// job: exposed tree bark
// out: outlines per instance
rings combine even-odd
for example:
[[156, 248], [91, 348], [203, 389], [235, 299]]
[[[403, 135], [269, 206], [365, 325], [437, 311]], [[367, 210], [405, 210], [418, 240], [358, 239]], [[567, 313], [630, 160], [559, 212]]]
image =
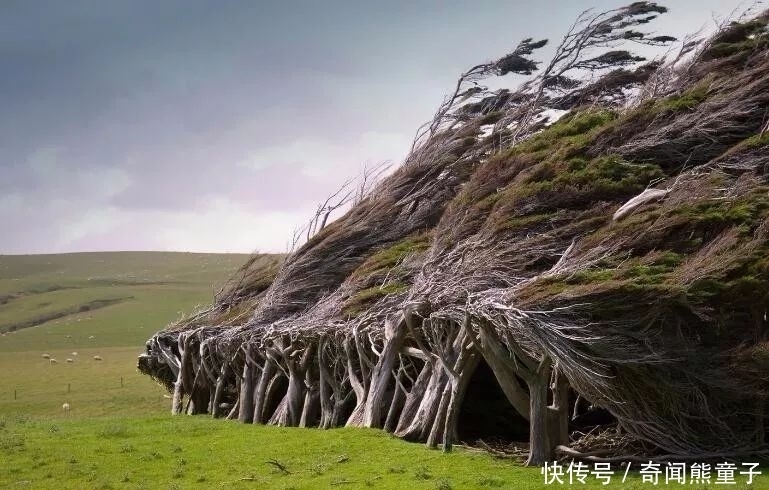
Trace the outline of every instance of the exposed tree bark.
[[285, 376], [283, 372], [276, 372], [268, 383], [262, 410], [262, 420], [268, 423], [281, 406], [279, 401], [282, 401], [284, 396], [279, 389]]
[[182, 369], [180, 369], [176, 382], [174, 384], [174, 389], [172, 397], [172, 404], [171, 411], [172, 415], [177, 415], [182, 413], [183, 401], [183, 383], [182, 379], [184, 374]]
[[279, 425], [290, 426], [297, 426], [301, 417], [302, 407], [305, 389], [304, 382], [304, 378], [294, 360], [288, 361], [289, 376], [289, 380], [287, 392], [285, 398], [287, 405], [286, 416]]
[[405, 322], [402, 316], [396, 319], [387, 319], [385, 323], [385, 343], [377, 363], [371, 372], [371, 382], [364, 410], [363, 425], [367, 427], [381, 428], [383, 424], [383, 412], [385, 396], [390, 384], [393, 369], [402, 345], [405, 335]]
[[430, 360], [425, 362], [419, 374], [406, 398], [395, 432], [398, 435], [404, 433], [412, 422], [432, 378], [433, 371], [435, 370], [435, 361]]
[[389, 407], [384, 427], [385, 432], [392, 432], [395, 430], [400, 412], [403, 408], [405, 397], [404, 390], [402, 386], [402, 371], [400, 371], [396, 377], [396, 383], [395, 383], [393, 396]]
[[187, 333], [183, 333], [179, 335], [177, 344], [180, 353], [179, 360], [179, 370], [177, 379], [174, 385], [174, 391], [172, 399], [172, 414], [177, 415], [183, 413], [183, 397], [189, 388], [189, 381], [190, 357], [189, 341], [191, 336]]
[[452, 393], [452, 384], [450, 380], [444, 386], [441, 394], [439, 403], [427, 438], [426, 445], [430, 448], [437, 448], [438, 444], [441, 439], [445, 439], [444, 432], [446, 424], [445, 423]]
[[305, 393], [301, 416], [299, 422], [299, 426], [304, 428], [313, 426], [315, 421], [316, 415], [319, 409], [319, 397], [317, 384], [313, 375], [313, 371], [309, 366], [305, 373]]
[[255, 390], [254, 399], [253, 423], [260, 424], [264, 423], [267, 414], [265, 414], [268, 390], [269, 385], [276, 375], [277, 368], [275, 360], [271, 358], [266, 359]]
[[457, 425], [459, 413], [468, 387], [480, 360], [479, 354], [473, 351], [467, 351], [463, 365], [459, 366], [457, 370], [459, 377], [451, 379], [451, 398], [447, 413], [444, 431], [443, 446], [443, 451], [447, 452], [451, 451], [453, 442], [458, 439], [458, 429]]
[[219, 376], [218, 376], [211, 405], [211, 416], [215, 418], [220, 416], [220, 406], [226, 383], [230, 370], [230, 363], [226, 360], [222, 365]]
[[345, 426], [358, 426], [362, 425], [365, 408], [365, 404], [367, 395], [367, 386], [363, 383], [364, 376], [363, 369], [364, 361], [360, 355], [360, 351], [356, 346], [355, 350], [358, 355], [359, 363], [361, 371], [361, 377], [359, 377], [353, 364], [353, 348], [349, 340], [344, 340], [344, 351], [345, 349], [349, 381], [356, 398], [356, 405], [346, 423]]
[[563, 445], [568, 445], [569, 441], [568, 422], [569, 424], [569, 386], [568, 381], [556, 362], [556, 364], [552, 371], [552, 382], [551, 386], [552, 398], [552, 404], [548, 408], [549, 418], [548, 425], [549, 423], [550, 446]]
[[239, 410], [238, 421], [242, 423], [252, 423], [254, 416], [254, 389], [255, 367], [253, 363], [253, 346], [249, 343], [245, 350], [245, 355], [240, 387], [239, 402]]
[[444, 388], [447, 382], [447, 375], [444, 370], [437, 367], [438, 359], [433, 359], [432, 364], [431, 375], [417, 408], [413, 416], [409, 418], [410, 422], [406, 429], [396, 432], [396, 436], [412, 441], [425, 440], [428, 436], [436, 417]]
[[550, 442], [548, 427], [548, 386], [550, 375], [549, 360], [545, 359], [535, 373], [527, 376], [527, 383], [529, 387], [530, 399], [530, 445], [529, 456], [526, 462], [526, 466], [540, 466], [551, 459], [553, 446]]

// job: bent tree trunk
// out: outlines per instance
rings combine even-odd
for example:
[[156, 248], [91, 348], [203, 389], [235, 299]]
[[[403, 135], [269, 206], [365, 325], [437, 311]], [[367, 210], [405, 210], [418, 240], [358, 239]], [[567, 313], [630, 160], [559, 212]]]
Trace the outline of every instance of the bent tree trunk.
[[385, 396], [390, 384], [393, 369], [401, 348], [405, 335], [405, 322], [402, 315], [396, 320], [387, 319], [385, 323], [385, 343], [377, 363], [371, 372], [371, 382], [365, 405], [363, 419], [363, 425], [367, 427], [379, 428], [383, 427], [383, 413]]

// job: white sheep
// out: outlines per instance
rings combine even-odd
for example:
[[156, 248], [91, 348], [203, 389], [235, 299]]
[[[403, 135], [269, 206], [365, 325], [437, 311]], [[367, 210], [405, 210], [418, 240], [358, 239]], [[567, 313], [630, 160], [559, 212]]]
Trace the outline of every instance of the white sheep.
[[69, 413], [70, 409], [70, 404], [66, 402], [62, 405], [62, 409], [65, 413]]
[[93, 358], [96, 361], [102, 361], [103, 359], [102, 357], [98, 355], [94, 355]]
[[78, 352], [72, 352], [71, 355], [75, 357], [78, 356]]
[[89, 335], [89, 340], [91, 340], [95, 339], [95, 336], [91, 335], [90, 337]]
[[68, 363], [72, 363], [75, 361], [71, 358], [67, 358], [66, 361]]
[[50, 364], [55, 364], [59, 362], [54, 358], [50, 358], [49, 360]]
[[50, 354], [44, 353], [41, 357], [45, 359], [49, 359], [51, 358]]

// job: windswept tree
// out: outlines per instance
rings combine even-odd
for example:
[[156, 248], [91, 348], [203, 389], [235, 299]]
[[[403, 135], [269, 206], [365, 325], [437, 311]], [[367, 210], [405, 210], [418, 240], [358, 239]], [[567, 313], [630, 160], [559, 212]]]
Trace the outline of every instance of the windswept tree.
[[[546, 40], [524, 39], [509, 54], [466, 71], [429, 121], [417, 131], [411, 152], [399, 169], [380, 179], [372, 172], [358, 191], [349, 186], [322, 203], [296, 247], [281, 263], [251, 261], [218, 296], [212, 307], [152, 336], [138, 366], [173, 390], [172, 413], [208, 413], [245, 422], [330, 428], [341, 425], [375, 427], [449, 451], [462, 437], [464, 409], [480, 402], [469, 395], [476, 386], [499, 388], [500, 404], [482, 408], [491, 415], [500, 410], [529, 434], [528, 464], [537, 465], [558, 456], [607, 461], [723, 457], [767, 454], [765, 416], [768, 388], [769, 312], [769, 205], [766, 181], [766, 108], [769, 103], [769, 14], [724, 27], [702, 46], [687, 38], [667, 59], [646, 60], [632, 47], [671, 45], [673, 37], [646, 32], [646, 26], [667, 9], [651, 2], [639, 2], [603, 13], [583, 12], [545, 62], [537, 57], [551, 47]], [[483, 82], [494, 76], [517, 77], [518, 88], [490, 90]], [[586, 427], [579, 419], [600, 411], [604, 418]]]

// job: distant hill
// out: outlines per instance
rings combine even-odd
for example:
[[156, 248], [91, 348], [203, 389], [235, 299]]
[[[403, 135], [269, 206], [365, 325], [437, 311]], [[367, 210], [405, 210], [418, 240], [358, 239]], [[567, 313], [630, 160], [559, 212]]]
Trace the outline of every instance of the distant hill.
[[[207, 304], [230, 276], [249, 259], [249, 255], [163, 252], [90, 252], [46, 255], [0, 255], [0, 336], [0, 350], [35, 350], [59, 346], [64, 340], [92, 337], [90, 345], [113, 346], [141, 345], [158, 322], [164, 323], [188, 313], [198, 305]], [[267, 261], [277, 256], [265, 255]]]

